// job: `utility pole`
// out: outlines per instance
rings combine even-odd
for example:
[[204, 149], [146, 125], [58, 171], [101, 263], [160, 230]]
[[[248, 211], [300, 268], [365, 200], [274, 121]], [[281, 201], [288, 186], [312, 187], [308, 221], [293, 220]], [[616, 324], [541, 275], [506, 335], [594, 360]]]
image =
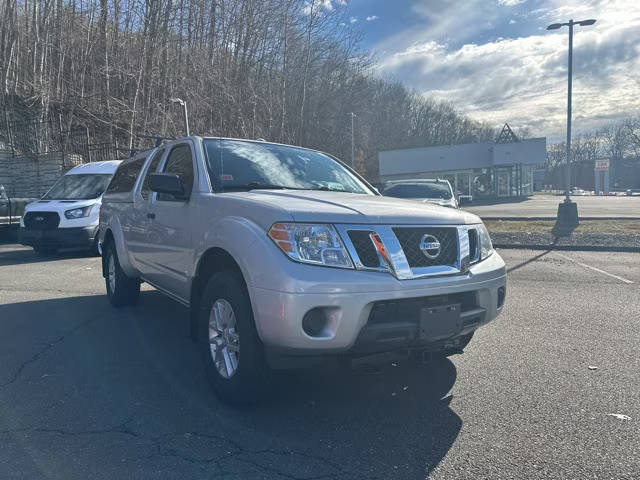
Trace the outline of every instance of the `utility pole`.
[[354, 120], [357, 115], [353, 112], [348, 113], [351, 117], [351, 166], [354, 170], [355, 168], [355, 143], [354, 124]]

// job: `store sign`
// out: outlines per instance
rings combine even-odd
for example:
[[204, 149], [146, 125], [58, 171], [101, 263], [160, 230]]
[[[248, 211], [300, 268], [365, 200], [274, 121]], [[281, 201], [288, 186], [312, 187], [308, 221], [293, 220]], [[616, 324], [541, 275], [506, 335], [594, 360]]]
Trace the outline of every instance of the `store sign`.
[[608, 170], [609, 168], [609, 160], [597, 160], [595, 163], [595, 170]]

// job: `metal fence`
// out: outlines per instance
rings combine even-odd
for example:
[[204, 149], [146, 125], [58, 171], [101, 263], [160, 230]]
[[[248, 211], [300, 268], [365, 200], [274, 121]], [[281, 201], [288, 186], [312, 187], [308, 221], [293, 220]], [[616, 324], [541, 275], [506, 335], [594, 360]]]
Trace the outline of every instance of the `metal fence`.
[[124, 148], [119, 148], [116, 142], [93, 142], [88, 127], [76, 126], [64, 131], [61, 120], [29, 121], [9, 121], [5, 113], [4, 123], [0, 118], [0, 182], [10, 197], [39, 197], [48, 190], [55, 181], [68, 170], [79, 164], [98, 161], [121, 159], [129, 157], [131, 150]]

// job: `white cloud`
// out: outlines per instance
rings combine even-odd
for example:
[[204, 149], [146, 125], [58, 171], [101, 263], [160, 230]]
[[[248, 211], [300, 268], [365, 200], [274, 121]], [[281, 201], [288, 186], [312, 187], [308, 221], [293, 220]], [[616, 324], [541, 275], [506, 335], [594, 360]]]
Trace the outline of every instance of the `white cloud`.
[[497, 0], [498, 4], [505, 6], [513, 6], [521, 4], [527, 1], [528, 0]]
[[[378, 66], [382, 72], [393, 75], [426, 95], [452, 101], [457, 108], [476, 118], [498, 126], [506, 121], [515, 126], [529, 126], [535, 134], [560, 138], [565, 127], [566, 117], [567, 33], [566, 29], [553, 32], [542, 32], [518, 38], [500, 38], [485, 43], [469, 41], [460, 43], [444, 34], [440, 39], [415, 36], [414, 41], [399, 48], [397, 43], [385, 43], [387, 53], [380, 59]], [[598, 18], [594, 27], [578, 27], [575, 31], [573, 109], [576, 133], [598, 128], [603, 122], [640, 112], [640, 81], [636, 78], [640, 67], [640, 2], [593, 0], [550, 0], [536, 16], [557, 21], [566, 20], [566, 7], [576, 6], [581, 18]], [[529, 29], [536, 32], [534, 23]]]
[[321, 0], [320, 3], [324, 8], [328, 10], [332, 10], [333, 8], [333, 6], [331, 0]]
[[516, 20], [512, 19], [510, 19], [509, 24], [512, 25], [517, 23]]
[[353, 24], [359, 21], [358, 20], [356, 17], [351, 17], [349, 21], [350, 21], [351, 24]]
[[380, 18], [376, 15], [366, 16], [366, 21], [374, 21]]

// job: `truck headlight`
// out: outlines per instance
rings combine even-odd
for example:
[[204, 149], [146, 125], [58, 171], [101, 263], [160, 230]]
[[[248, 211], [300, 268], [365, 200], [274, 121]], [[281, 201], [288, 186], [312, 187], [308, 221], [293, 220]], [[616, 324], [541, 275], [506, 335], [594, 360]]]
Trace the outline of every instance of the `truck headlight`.
[[480, 262], [488, 257], [494, 252], [490, 236], [488, 231], [484, 224], [480, 224], [477, 229], [478, 233], [478, 238], [480, 249]]
[[91, 211], [95, 204], [94, 205], [84, 206], [86, 207], [77, 208], [65, 211], [65, 217], [68, 219], [76, 219], [90, 216]]
[[348, 253], [340, 237], [332, 225], [320, 224], [276, 223], [270, 228], [268, 235], [281, 250], [294, 261], [311, 264], [345, 268], [354, 268]]

